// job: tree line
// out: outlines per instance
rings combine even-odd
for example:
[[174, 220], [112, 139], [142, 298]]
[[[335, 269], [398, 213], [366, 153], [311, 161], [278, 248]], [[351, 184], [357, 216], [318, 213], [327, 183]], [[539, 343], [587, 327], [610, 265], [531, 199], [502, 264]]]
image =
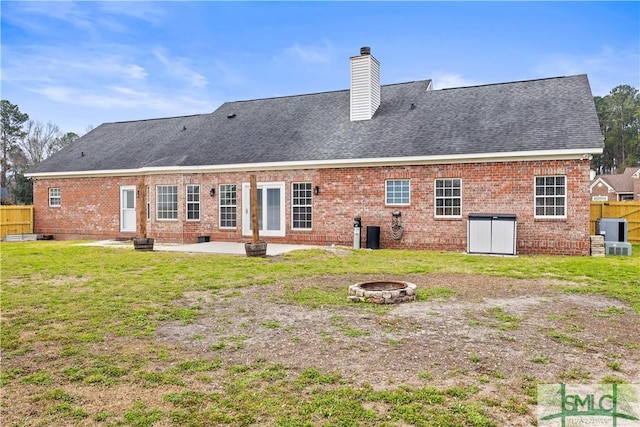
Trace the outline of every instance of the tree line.
[[80, 136], [72, 132], [62, 133], [57, 125], [50, 122], [45, 123], [30, 119], [28, 114], [21, 112], [18, 106], [6, 100], [1, 100], [0, 117], [0, 131], [2, 155], [0, 159], [1, 172], [0, 177], [0, 204], [31, 204], [33, 200], [33, 185], [24, 175], [29, 169], [70, 143]]
[[[80, 136], [72, 132], [62, 133], [56, 125], [49, 122], [45, 124], [41, 122], [29, 119], [28, 114], [21, 112], [18, 106], [6, 100], [1, 100], [0, 130], [2, 149], [2, 156], [0, 160], [1, 173], [0, 194], [2, 204], [31, 204], [33, 200], [33, 184], [23, 176], [29, 169], [75, 140]], [[603, 97], [598, 96], [594, 97], [595, 106], [604, 140], [604, 150], [602, 154], [593, 157], [591, 166], [598, 174], [611, 173], [621, 173], [627, 167], [640, 165], [640, 97], [638, 89], [625, 85], [620, 85], [611, 90], [609, 94]]]
[[601, 130], [604, 137], [604, 150], [602, 155], [595, 156], [592, 160], [592, 168], [599, 174], [622, 173], [626, 167], [640, 166], [640, 99], [639, 90], [628, 85], [620, 85], [611, 90], [609, 94], [603, 97], [595, 96], [594, 100]]

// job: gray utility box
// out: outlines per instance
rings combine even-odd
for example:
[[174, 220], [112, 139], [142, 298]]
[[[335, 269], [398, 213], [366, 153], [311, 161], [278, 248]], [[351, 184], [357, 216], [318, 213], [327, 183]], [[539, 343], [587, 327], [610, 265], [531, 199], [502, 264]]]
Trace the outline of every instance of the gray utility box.
[[605, 255], [621, 255], [632, 256], [632, 244], [625, 242], [605, 242]]
[[628, 234], [628, 224], [626, 219], [622, 218], [599, 218], [596, 223], [596, 234], [603, 235], [605, 242], [627, 242]]
[[477, 213], [468, 215], [468, 242], [467, 253], [516, 255], [516, 239], [517, 223], [515, 214], [479, 214]]

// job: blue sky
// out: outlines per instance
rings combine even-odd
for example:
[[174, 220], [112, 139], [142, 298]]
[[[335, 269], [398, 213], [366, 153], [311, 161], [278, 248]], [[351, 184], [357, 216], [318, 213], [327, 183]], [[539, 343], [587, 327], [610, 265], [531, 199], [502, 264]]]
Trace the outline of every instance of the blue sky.
[[112, 122], [213, 112], [222, 102], [349, 89], [349, 57], [359, 54], [360, 46], [370, 46], [373, 54], [381, 63], [381, 82], [387, 84], [433, 78], [435, 89], [588, 73], [593, 94], [603, 96], [617, 85], [627, 84], [640, 89], [640, 3], [636, 2], [272, 2], [216, 2], [212, 1], [152, 2], [92, 2], [1, 1], [1, 95], [37, 121], [57, 123], [61, 131], [85, 134], [87, 127]]

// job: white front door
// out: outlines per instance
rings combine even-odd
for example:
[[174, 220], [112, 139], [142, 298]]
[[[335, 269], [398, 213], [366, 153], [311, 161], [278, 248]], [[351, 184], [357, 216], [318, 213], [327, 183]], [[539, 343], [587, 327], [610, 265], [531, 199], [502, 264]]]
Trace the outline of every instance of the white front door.
[[[268, 183], [258, 183], [258, 211], [259, 233], [263, 236], [285, 236], [285, 184], [281, 182], [272, 182]], [[243, 191], [243, 235], [252, 235], [251, 218], [250, 193], [250, 183], [243, 183], [242, 187]]]
[[121, 232], [136, 232], [136, 186], [122, 186], [120, 189], [120, 198], [121, 218], [120, 222]]

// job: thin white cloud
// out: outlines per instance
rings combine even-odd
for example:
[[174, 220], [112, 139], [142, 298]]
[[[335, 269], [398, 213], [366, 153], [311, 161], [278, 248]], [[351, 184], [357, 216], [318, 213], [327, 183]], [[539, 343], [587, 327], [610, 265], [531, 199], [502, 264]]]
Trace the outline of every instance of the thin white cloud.
[[106, 33], [131, 33], [133, 20], [159, 27], [164, 22], [166, 15], [166, 8], [157, 2], [136, 1], [132, 2], [110, 1], [97, 2], [93, 1], [15, 1], [3, 8], [3, 19], [29, 32], [44, 34], [51, 33], [54, 37], [60, 26], [56, 21], [60, 21], [83, 32], [91, 37], [101, 37]]
[[551, 55], [544, 58], [540, 64], [536, 68], [536, 73], [540, 75], [550, 76], [566, 76], [579, 74], [585, 72], [584, 61], [583, 59], [579, 59], [574, 56], [573, 57], [566, 55]]
[[458, 87], [475, 86], [483, 83], [464, 77], [459, 74], [443, 72], [435, 72], [432, 77], [433, 84], [435, 89], [455, 88]]
[[219, 73], [221, 77], [221, 81], [222, 81], [226, 84], [235, 86], [241, 84], [244, 80], [241, 75], [230, 67], [225, 63], [217, 59], [214, 63], [216, 69]]
[[59, 61], [57, 68], [60, 70], [67, 69], [73, 69], [85, 75], [99, 75], [108, 76], [116, 79], [125, 80], [144, 80], [148, 75], [146, 69], [139, 65], [129, 62], [129, 60], [115, 55], [105, 55], [87, 61], [77, 60], [71, 60]]
[[333, 57], [332, 47], [328, 43], [322, 46], [305, 46], [295, 43], [295, 44], [285, 49], [284, 51], [286, 55], [295, 59], [301, 62], [314, 64], [327, 63], [331, 62]]
[[[96, 50], [106, 52], [88, 57], [79, 50], [67, 50], [32, 46], [28, 49], [19, 51], [8, 49], [3, 50], [3, 64], [2, 81], [57, 103], [99, 109], [154, 110], [162, 115], [181, 115], [180, 111], [190, 114], [210, 110], [212, 105], [207, 94], [200, 89], [206, 84], [206, 79], [184, 68], [177, 67], [179, 76], [164, 76], [149, 64], [137, 63], [150, 59], [141, 55], [138, 60], [133, 52], [122, 51], [123, 55], [107, 52], [118, 50], [115, 46], [96, 48]], [[165, 62], [162, 67], [171, 67], [175, 73], [174, 61], [164, 56]], [[184, 84], [186, 74], [188, 83]]]
[[158, 25], [162, 23], [166, 16], [165, 11], [158, 2], [151, 2], [139, 1], [133, 2], [111, 1], [106, 1], [101, 3], [100, 4], [99, 9], [101, 13], [118, 16], [124, 16], [140, 20], [151, 24]]
[[637, 87], [640, 83], [640, 50], [616, 50], [608, 46], [604, 46], [599, 51], [586, 54], [575, 54], [557, 53], [544, 56], [534, 70], [538, 77], [566, 76], [580, 74], [587, 74], [590, 82], [593, 94], [602, 96], [608, 94], [610, 90], [619, 85], [627, 84]]
[[28, 14], [45, 16], [51, 19], [59, 20], [86, 31], [91, 31], [95, 30], [94, 21], [86, 9], [83, 10], [78, 3], [69, 1], [53, 2], [35, 1], [29, 2], [21, 2], [17, 3], [21, 6], [21, 12]]
[[127, 71], [131, 77], [131, 78], [136, 79], [144, 79], [148, 74], [146, 70], [142, 67], [135, 64], [131, 64], [127, 66]]
[[183, 79], [193, 86], [200, 88], [207, 86], [208, 82], [207, 78], [203, 75], [189, 68], [187, 64], [187, 59], [181, 58], [170, 58], [164, 48], [155, 48], [153, 53], [157, 60], [164, 65], [166, 70], [173, 75]]
[[87, 59], [82, 51], [73, 49], [57, 49], [47, 46], [32, 46], [19, 52], [5, 47], [3, 54], [3, 67], [2, 80], [13, 82], [63, 81], [68, 80], [78, 82], [94, 80], [98, 77], [103, 77], [121, 80], [143, 80], [149, 75], [145, 68], [135, 63], [128, 58], [114, 54], [94, 55]]
[[99, 109], [136, 109], [153, 110], [168, 114], [182, 115], [205, 111], [210, 108], [211, 103], [205, 100], [182, 95], [178, 97], [174, 97], [169, 94], [136, 89], [120, 86], [112, 86], [97, 90], [79, 89], [75, 87], [51, 85], [31, 90], [32, 92], [42, 95], [54, 101], [66, 104], [70, 104]]

